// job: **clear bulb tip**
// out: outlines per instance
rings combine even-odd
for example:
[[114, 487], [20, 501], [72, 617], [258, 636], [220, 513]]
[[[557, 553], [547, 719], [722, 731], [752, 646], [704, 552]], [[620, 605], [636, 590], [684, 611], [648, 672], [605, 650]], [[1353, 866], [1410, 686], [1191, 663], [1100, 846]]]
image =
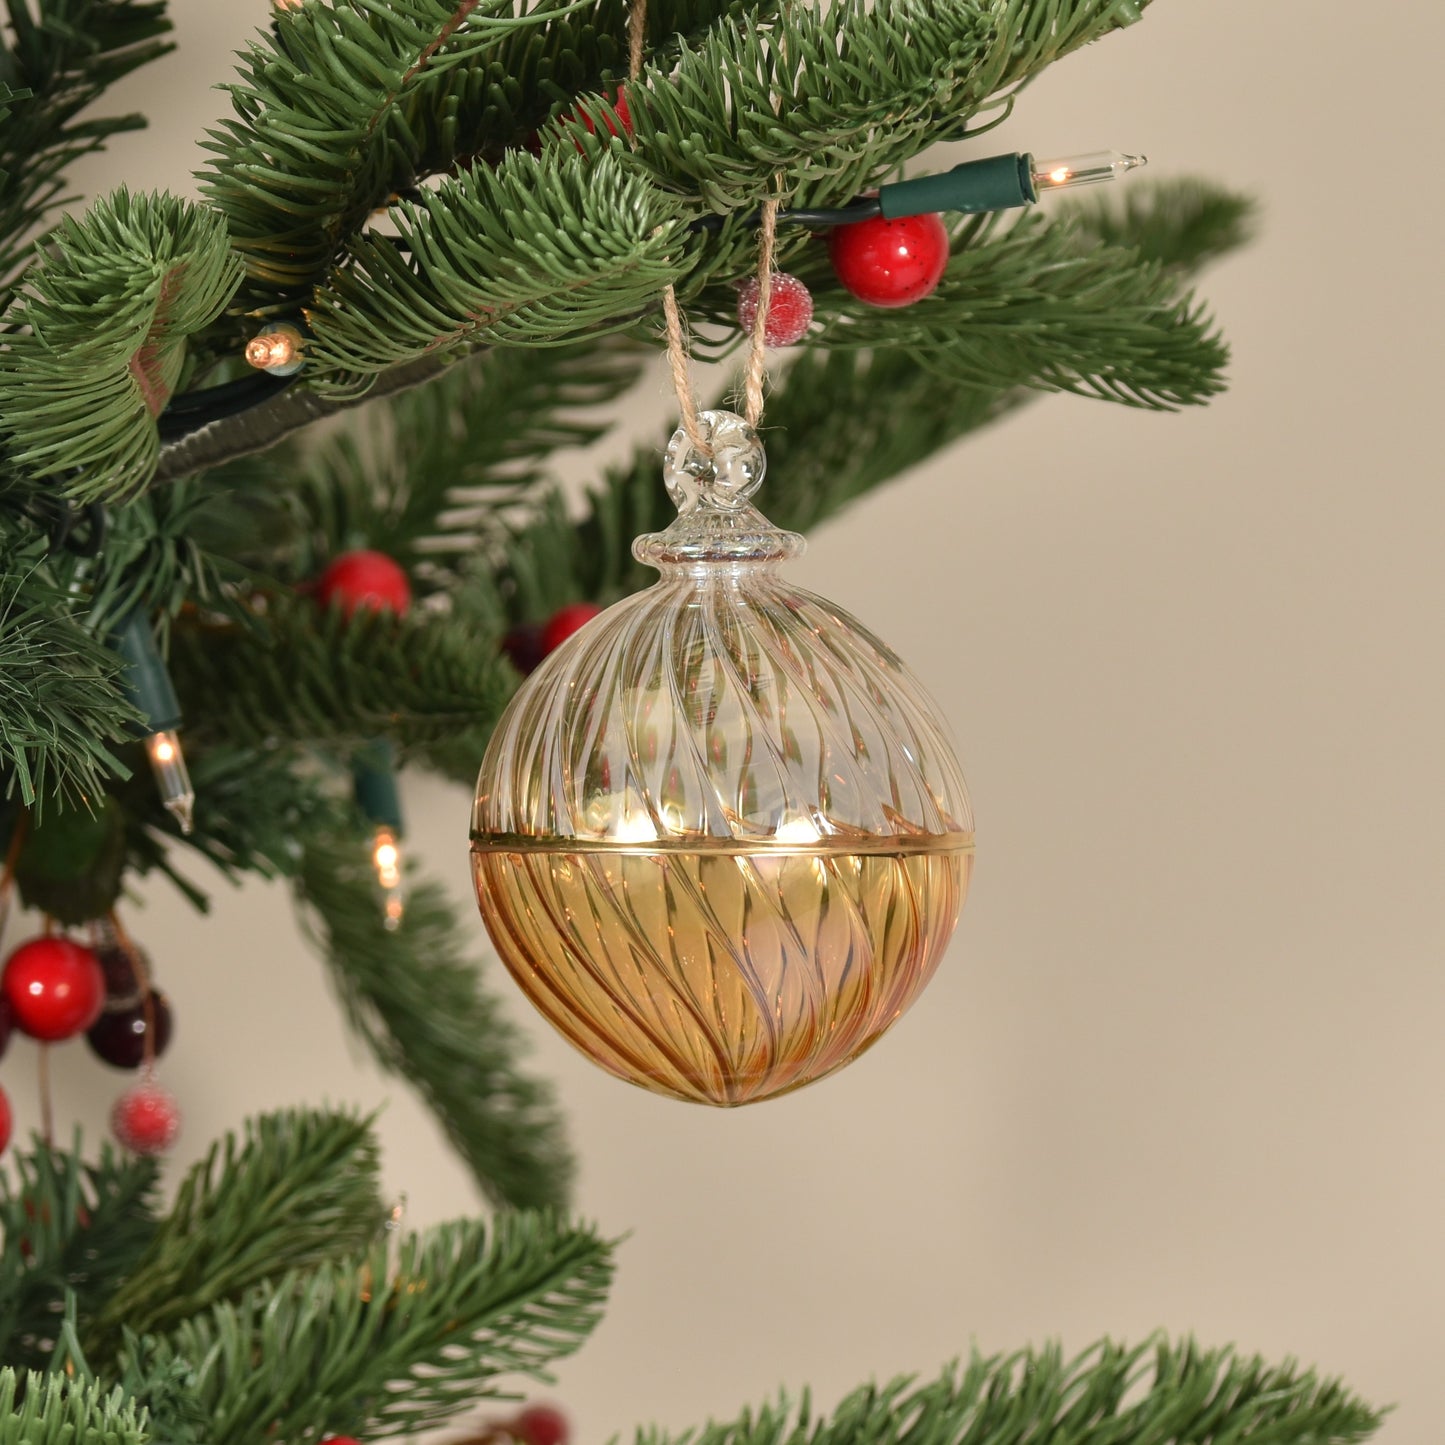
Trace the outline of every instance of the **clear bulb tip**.
[[175, 819], [184, 835], [189, 835], [193, 832], [194, 822], [193, 812], [194, 806], [194, 797], [191, 793], [178, 796], [165, 798], [162, 803]]
[[1147, 157], [1141, 154], [1128, 154], [1115, 151], [1093, 153], [1034, 162], [1032, 178], [1036, 189], [1041, 192], [1111, 181], [1147, 164]]

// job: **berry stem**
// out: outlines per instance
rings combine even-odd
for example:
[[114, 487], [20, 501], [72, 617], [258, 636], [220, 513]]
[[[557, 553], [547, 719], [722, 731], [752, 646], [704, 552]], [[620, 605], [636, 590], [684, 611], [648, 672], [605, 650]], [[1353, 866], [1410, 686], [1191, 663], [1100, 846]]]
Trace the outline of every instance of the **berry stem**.
[[54, 1148], [53, 1108], [50, 1079], [49, 1058], [50, 1046], [48, 1042], [41, 1041], [38, 1046], [38, 1089], [41, 1119], [41, 1131], [44, 1144], [48, 1151]]

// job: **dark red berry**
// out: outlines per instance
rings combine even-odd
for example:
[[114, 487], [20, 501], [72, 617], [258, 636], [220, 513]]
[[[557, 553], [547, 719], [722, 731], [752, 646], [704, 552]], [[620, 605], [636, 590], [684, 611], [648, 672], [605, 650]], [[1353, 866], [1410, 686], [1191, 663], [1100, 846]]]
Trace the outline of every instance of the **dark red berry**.
[[118, 1068], [136, 1069], [145, 1061], [147, 1033], [154, 1024], [154, 1044], [151, 1057], [158, 1058], [166, 1051], [172, 1035], [172, 1016], [168, 1001], [162, 992], [152, 989], [148, 1002], [142, 999], [118, 1007], [108, 1006], [87, 1032], [87, 1040], [93, 1052], [104, 1061]]
[[546, 652], [543, 642], [543, 627], [538, 623], [523, 623], [509, 630], [502, 639], [501, 650], [516, 669], [525, 676], [529, 674], [539, 666]]

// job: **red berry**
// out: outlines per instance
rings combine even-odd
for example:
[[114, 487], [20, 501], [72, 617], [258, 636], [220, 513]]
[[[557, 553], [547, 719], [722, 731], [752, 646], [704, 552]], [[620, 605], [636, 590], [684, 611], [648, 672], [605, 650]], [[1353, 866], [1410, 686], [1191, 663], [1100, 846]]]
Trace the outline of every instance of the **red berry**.
[[526, 1445], [566, 1445], [570, 1437], [570, 1427], [566, 1416], [554, 1406], [539, 1404], [526, 1407], [517, 1415], [509, 1427], [509, 1432]]
[[2, 988], [18, 1029], [42, 1042], [66, 1039], [89, 1028], [99, 1014], [104, 1001], [104, 976], [94, 952], [62, 936], [33, 938], [15, 950], [5, 965]]
[[112, 1131], [123, 1146], [138, 1154], [151, 1155], [163, 1152], [175, 1142], [180, 1129], [180, 1112], [176, 1099], [165, 1089], [149, 1079], [121, 1095], [114, 1106], [111, 1117]]
[[[623, 134], [630, 139], [633, 135], [633, 125], [627, 100], [625, 88], [619, 88], [615, 95], [607, 99], [616, 117], [616, 124], [611, 116], [604, 114], [601, 123], [609, 135]], [[589, 133], [597, 134], [598, 123], [586, 110], [576, 109], [564, 113], [561, 119], [571, 122], [580, 121]], [[585, 149], [580, 142], [575, 142], [580, 153]], [[619, 132], [618, 123], [622, 126]]]
[[600, 614], [602, 609], [594, 603], [580, 602], [565, 606], [557, 611], [545, 624], [542, 634], [542, 645], [544, 653], [549, 654], [554, 651], [568, 638], [578, 631], [589, 621]]
[[361, 1443], [353, 1437], [344, 1436], [328, 1435], [323, 1438], [322, 1445], [361, 1445]]
[[[807, 332], [813, 316], [812, 297], [805, 283], [790, 274], [778, 272], [772, 276], [764, 339], [768, 347], [782, 347], [794, 344]], [[759, 280], [755, 275], [740, 285], [738, 297], [738, 317], [741, 330], [751, 335], [756, 322], [760, 288]]]
[[350, 617], [358, 610], [378, 611], [389, 610], [401, 615], [407, 611], [411, 602], [411, 589], [406, 572], [394, 559], [382, 553], [369, 550], [359, 550], [341, 554], [325, 570], [316, 586], [316, 594], [322, 607], [339, 606], [345, 616]]
[[3, 1152], [8, 1145], [12, 1136], [13, 1122], [11, 1107], [7, 1096], [0, 1089], [0, 1152]]
[[844, 287], [861, 301], [874, 306], [892, 308], [907, 306], [927, 296], [937, 287], [949, 260], [949, 236], [940, 216], [934, 213], [890, 220], [879, 217], [832, 228], [828, 243], [833, 270]]

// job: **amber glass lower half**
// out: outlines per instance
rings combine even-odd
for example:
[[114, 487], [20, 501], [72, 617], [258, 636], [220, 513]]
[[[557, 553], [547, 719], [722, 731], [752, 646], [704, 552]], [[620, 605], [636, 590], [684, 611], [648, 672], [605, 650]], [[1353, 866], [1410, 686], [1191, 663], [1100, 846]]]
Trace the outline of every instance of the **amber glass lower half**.
[[586, 1056], [621, 1079], [678, 1099], [732, 1107], [777, 1096], [828, 1075], [865, 1051], [902, 1015], [930, 979], [956, 924], [972, 870], [972, 836], [954, 833], [938, 839], [908, 838], [890, 851], [800, 851], [770, 846], [651, 851], [632, 845], [518, 847], [492, 840], [473, 844], [475, 879], [483, 919], [509, 971], [543, 1015]]

